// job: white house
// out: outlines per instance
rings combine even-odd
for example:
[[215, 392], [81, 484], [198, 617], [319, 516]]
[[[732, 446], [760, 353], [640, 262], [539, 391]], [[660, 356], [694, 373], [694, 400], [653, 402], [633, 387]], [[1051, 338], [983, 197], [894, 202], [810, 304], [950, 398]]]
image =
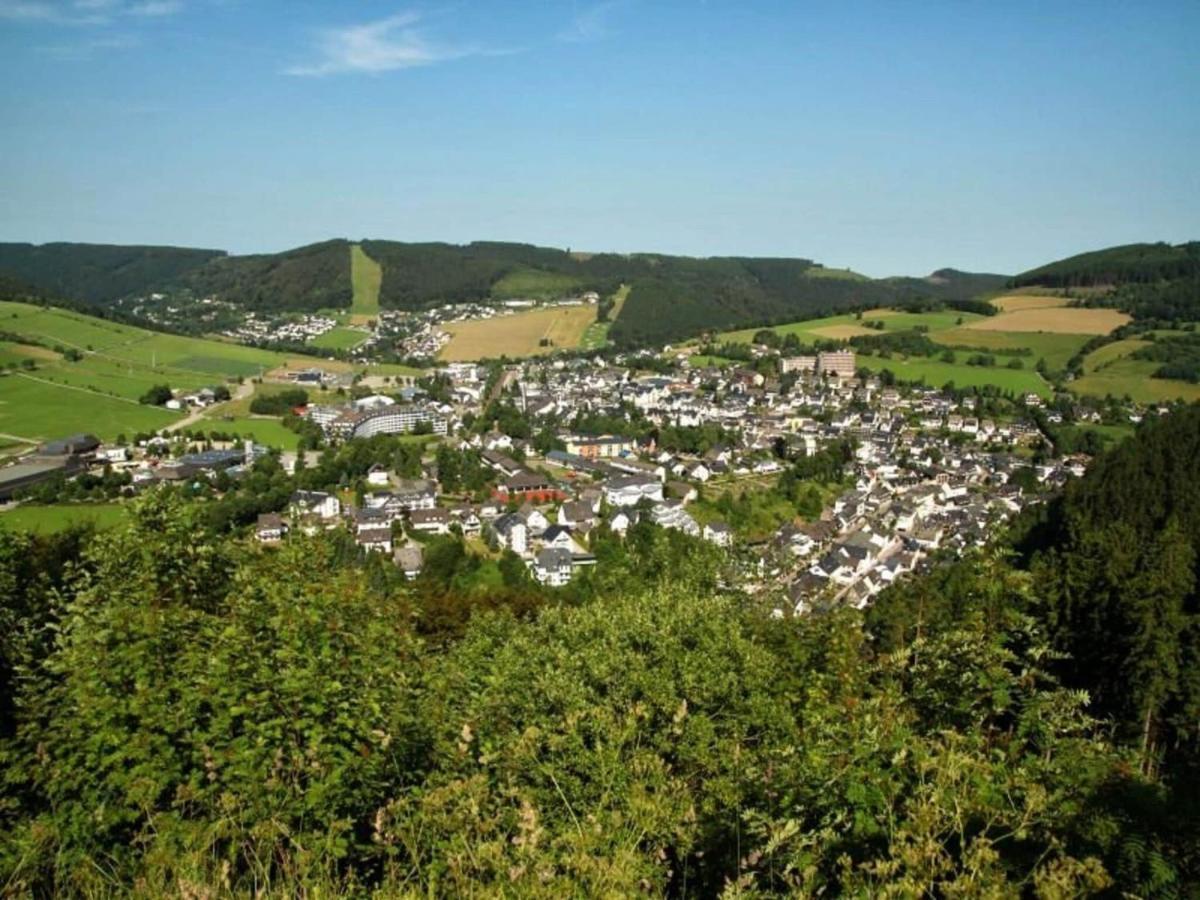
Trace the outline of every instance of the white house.
[[731, 530], [728, 525], [723, 522], [715, 521], [704, 526], [702, 532], [702, 536], [705, 540], [722, 547], [729, 547], [732, 543], [733, 535]]
[[432, 509], [415, 509], [409, 515], [410, 525], [414, 531], [443, 535], [449, 533], [451, 521], [451, 517], [448, 510], [440, 508]]
[[610, 506], [621, 507], [634, 506], [643, 499], [648, 499], [654, 502], [661, 502], [663, 498], [663, 485], [658, 480], [644, 476], [629, 475], [611, 478], [605, 485], [605, 499]]
[[547, 547], [538, 552], [533, 564], [533, 574], [536, 580], [543, 584], [551, 586], [561, 586], [567, 584], [571, 579], [573, 569], [570, 551], [557, 547]]
[[491, 527], [499, 545], [520, 555], [524, 555], [528, 549], [528, 530], [524, 521], [517, 514], [506, 514], [497, 518], [492, 522]]

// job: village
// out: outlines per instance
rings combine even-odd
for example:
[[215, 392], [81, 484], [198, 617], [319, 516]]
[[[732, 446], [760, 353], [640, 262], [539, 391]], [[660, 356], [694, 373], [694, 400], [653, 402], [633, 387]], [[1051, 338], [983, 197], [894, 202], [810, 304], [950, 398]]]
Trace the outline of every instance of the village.
[[[346, 528], [361, 551], [386, 555], [410, 578], [418, 578], [429, 539], [458, 534], [481, 553], [515, 553], [538, 582], [555, 588], [598, 562], [590, 547], [596, 528], [621, 537], [641, 521], [706, 541], [727, 556], [730, 586], [771, 599], [780, 614], [865, 605], [883, 588], [936, 560], [985, 544], [998, 526], [1087, 468], [1088, 456], [1054, 453], [1044, 426], [1062, 420], [1062, 412], [1044, 409], [1041, 397], [993, 398], [885, 383], [856, 369], [853, 350], [770, 359], [758, 368], [694, 365], [687, 355], [649, 372], [638, 358], [529, 360], [511, 365], [452, 363], [389, 393], [363, 386], [327, 391], [292, 412], [306, 427], [319, 429], [323, 447], [306, 453], [309, 465], [331, 448], [390, 434], [425, 441], [418, 478], [374, 464], [352, 498], [345, 490], [294, 490], [285, 507], [260, 514], [252, 529], [254, 539], [268, 546], [294, 535]], [[43, 445], [34, 456], [0, 471], [0, 501], [49, 478], [100, 470], [127, 473], [134, 492], [155, 484], [237, 478], [271, 451], [251, 441], [209, 443], [171, 454], [172, 436], [158, 434], [124, 446], [106, 446], [84, 434]], [[470, 461], [483, 473], [483, 491], [447, 490], [434, 447]], [[769, 524], [736, 522], [739, 511], [767, 498], [784, 511]], [[781, 484], [799, 474], [808, 480], [804, 513], [781, 493]], [[322, 385], [320, 368], [293, 374], [297, 384]], [[296, 470], [297, 453], [284, 453], [280, 461], [289, 472]], [[1087, 421], [1098, 417], [1096, 410], [1080, 408], [1069, 413]], [[483, 418], [500, 408], [509, 427]]]

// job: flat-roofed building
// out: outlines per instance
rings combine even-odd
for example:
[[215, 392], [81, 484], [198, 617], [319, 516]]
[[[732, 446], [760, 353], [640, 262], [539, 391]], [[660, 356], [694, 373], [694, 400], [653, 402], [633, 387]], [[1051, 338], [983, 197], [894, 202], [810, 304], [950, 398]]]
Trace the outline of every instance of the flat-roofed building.
[[831, 374], [838, 377], [851, 378], [856, 375], [855, 356], [854, 350], [839, 350], [837, 351], [827, 351], [819, 353], [817, 359], [817, 373], [822, 375]]

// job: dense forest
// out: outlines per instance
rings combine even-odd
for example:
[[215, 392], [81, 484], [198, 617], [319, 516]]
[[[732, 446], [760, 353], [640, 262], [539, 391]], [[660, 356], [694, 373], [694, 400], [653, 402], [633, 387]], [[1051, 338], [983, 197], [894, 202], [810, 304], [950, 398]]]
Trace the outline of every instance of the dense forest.
[[1107, 286], [1129, 283], [1155, 283], [1200, 275], [1200, 242], [1189, 242], [1178, 245], [1163, 243], [1144, 243], [1125, 245], [1080, 254], [1033, 269], [1014, 277], [1010, 284], [1015, 287], [1034, 285], [1061, 288]]
[[642, 524], [621, 541], [598, 534], [602, 578], [581, 594], [546, 591], [501, 558], [494, 583], [477, 578], [456, 538], [429, 546], [426, 571], [413, 583], [336, 532], [264, 549], [212, 530], [203, 504], [161, 491], [139, 501], [128, 524], [108, 533], [39, 537], [0, 531], [0, 881], [14, 894], [457, 896], [797, 895], [1195, 897], [1200, 880], [1197, 544], [1200, 539], [1200, 406], [1148, 424], [1056, 499], [1018, 524], [1009, 552], [1002, 544], [885, 592], [868, 612], [776, 619], [762, 602], [718, 591], [722, 554], [708, 544]]
[[220, 257], [173, 280], [168, 287], [189, 289], [195, 296], [216, 295], [222, 299], [254, 310], [309, 310], [350, 306], [352, 294], [349, 242], [343, 240], [331, 240], [275, 254]]
[[[632, 289], [608, 336], [619, 346], [631, 347], [689, 337], [705, 330], [779, 322], [858, 307], [924, 300], [963, 301], [1003, 286], [1005, 277], [941, 270], [928, 277], [873, 280], [860, 276], [831, 274], [808, 259], [719, 257], [695, 258], [654, 254], [579, 253], [518, 243], [478, 242], [464, 245], [367, 240], [361, 246], [383, 268], [379, 302], [385, 308], [419, 310], [446, 303], [529, 297], [546, 300], [590, 290], [609, 296], [623, 283]], [[126, 296], [152, 292], [187, 292], [196, 297], [213, 295], [248, 309], [275, 311], [346, 307], [351, 301], [349, 242], [337, 239], [277, 254], [234, 256], [212, 251], [60, 245], [0, 245], [0, 274], [66, 299], [101, 306]]]
[[108, 245], [70, 243], [28, 244], [0, 243], [0, 274], [54, 296], [91, 305], [103, 305], [131, 294], [142, 292], [155, 285], [168, 283], [214, 259], [224, 256], [224, 251], [168, 247]]

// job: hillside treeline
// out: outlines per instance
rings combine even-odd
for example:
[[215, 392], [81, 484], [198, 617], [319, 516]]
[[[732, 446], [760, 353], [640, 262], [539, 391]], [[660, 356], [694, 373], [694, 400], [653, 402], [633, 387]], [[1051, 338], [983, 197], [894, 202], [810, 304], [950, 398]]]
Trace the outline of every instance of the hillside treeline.
[[[108, 245], [71, 243], [53, 243], [38, 245], [18, 243], [0, 243], [0, 275], [36, 289], [44, 295], [94, 305], [104, 305], [127, 296], [144, 292], [156, 285], [165, 285], [217, 258], [225, 256], [224, 251], [168, 247]], [[3, 294], [8, 299], [24, 299], [29, 293], [27, 289]]]
[[[335, 534], [264, 549], [209, 532], [202, 506], [162, 492], [140, 500], [128, 525], [100, 536], [33, 537], [0, 532], [4, 719], [0, 726], [0, 878], [10, 892], [35, 894], [442, 896], [785, 896], [1194, 896], [1200, 876], [1197, 794], [1196, 538], [1200, 512], [1200, 408], [1146, 427], [1019, 531], [1018, 557], [988, 551], [887, 592], [869, 612], [775, 619], [761, 603], [715, 591], [724, 560], [711, 546], [648, 526], [635, 527], [595, 593], [560, 602], [508, 570], [492, 604], [455, 595], [462, 557], [441, 543], [418, 582], [406, 583], [382, 557], [363, 558]], [[454, 606], [475, 610], [452, 627], [442, 624]]]
[[1014, 277], [1010, 283], [1016, 287], [1036, 285], [1059, 288], [1083, 287], [1131, 283], [1151, 283], [1200, 276], [1200, 241], [1174, 245], [1160, 242], [1124, 245], [1080, 254], [1033, 269]]
[[[1004, 277], [942, 270], [927, 278], [864, 279], [814, 275], [815, 264], [807, 259], [763, 258], [696, 258], [651, 254], [589, 254], [517, 243], [479, 242], [463, 245], [369, 240], [361, 246], [383, 268], [379, 302], [384, 308], [419, 310], [447, 303], [482, 301], [526, 295], [544, 299], [590, 291], [610, 296], [622, 284], [631, 285], [631, 292], [609, 335], [617, 345], [629, 347], [689, 337], [706, 330], [781, 322], [849, 308], [927, 300], [961, 302], [1003, 285]], [[101, 306], [131, 295], [185, 291], [196, 297], [213, 296], [251, 310], [276, 311], [347, 307], [351, 301], [349, 243], [333, 240], [276, 254], [231, 256], [213, 251], [59, 245], [0, 245], [0, 271], [67, 300]]]

